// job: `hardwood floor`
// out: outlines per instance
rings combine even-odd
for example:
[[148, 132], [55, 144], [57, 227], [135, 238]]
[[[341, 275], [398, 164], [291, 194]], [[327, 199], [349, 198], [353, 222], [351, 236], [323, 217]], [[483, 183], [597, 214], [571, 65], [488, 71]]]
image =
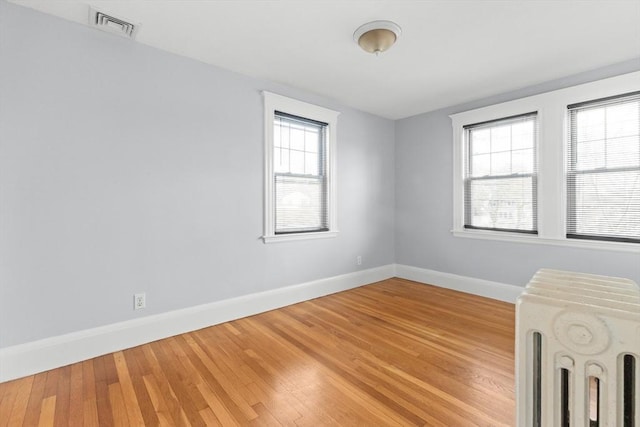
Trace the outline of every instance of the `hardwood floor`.
[[392, 426], [514, 426], [514, 305], [399, 279], [389, 280], [144, 345], [10, 382], [0, 384], [0, 426], [74, 426], [207, 425]]

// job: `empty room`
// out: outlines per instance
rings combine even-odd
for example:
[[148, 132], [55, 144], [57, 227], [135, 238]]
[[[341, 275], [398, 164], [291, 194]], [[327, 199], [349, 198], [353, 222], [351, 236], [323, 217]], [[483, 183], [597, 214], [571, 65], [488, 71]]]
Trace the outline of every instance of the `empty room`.
[[508, 0], [154, 0], [0, 0], [0, 426], [397, 426], [640, 427], [640, 0], [544, 1]]

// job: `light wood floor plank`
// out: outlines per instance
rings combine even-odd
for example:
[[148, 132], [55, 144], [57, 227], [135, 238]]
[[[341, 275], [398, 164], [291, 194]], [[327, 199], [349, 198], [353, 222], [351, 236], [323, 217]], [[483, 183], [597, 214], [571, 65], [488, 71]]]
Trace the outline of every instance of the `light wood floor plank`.
[[26, 412], [30, 394], [31, 394], [34, 381], [34, 376], [26, 378], [26, 381], [20, 381], [16, 393], [15, 398], [11, 412], [11, 415], [8, 419], [7, 425], [10, 426], [20, 425], [24, 417]]
[[110, 403], [114, 425], [121, 426], [125, 427], [130, 425], [125, 404], [121, 386], [117, 383], [111, 383], [108, 387]]
[[199, 414], [199, 410], [191, 399], [188, 390], [188, 384], [183, 381], [184, 374], [182, 366], [173, 355], [169, 347], [169, 341], [175, 338], [168, 338], [168, 339], [151, 343], [150, 345], [154, 352], [169, 384], [171, 388], [174, 392], [181, 409], [186, 415], [190, 425], [196, 427], [206, 425]]
[[133, 389], [133, 394], [135, 397], [145, 426], [155, 426], [159, 424], [159, 420], [154, 408], [147, 389], [143, 379], [145, 371], [141, 363], [145, 358], [139, 347], [126, 350], [123, 353], [128, 371], [131, 378], [131, 385]]
[[99, 427], [114, 425], [114, 422], [112, 412], [112, 405], [110, 400], [109, 385], [105, 368], [105, 360], [110, 356], [103, 356], [93, 359], [93, 367], [95, 378], [96, 410], [98, 415]]
[[66, 366], [59, 369], [60, 373], [58, 380], [58, 385], [55, 396], [56, 396], [56, 406], [55, 411], [56, 415], [54, 425], [57, 427], [67, 427], [69, 424], [70, 398], [71, 366]]
[[[179, 425], [183, 419], [179, 411], [174, 415], [169, 408], [159, 388], [156, 383], [153, 373], [145, 376], [143, 378], [146, 388], [157, 416], [159, 426], [160, 425]], [[186, 419], [185, 415], [184, 419]]]
[[14, 381], [0, 384], [0, 427], [7, 425], [132, 426], [384, 426], [514, 426], [514, 305], [400, 279], [389, 280], [140, 346]]
[[56, 398], [55, 394], [47, 397], [42, 401], [41, 406], [39, 417], [38, 427], [49, 427], [54, 425], [55, 416]]
[[94, 364], [92, 359], [81, 363], [82, 367], [82, 376], [83, 388], [82, 392], [83, 400], [82, 404], [83, 414], [83, 426], [94, 427], [99, 426], [99, 421], [96, 391]]
[[17, 395], [17, 392], [21, 385], [21, 381], [12, 381], [7, 383], [4, 389], [0, 394], [0, 415], [7, 415], [5, 416], [0, 416], [0, 426], [7, 426]]
[[80, 426], [84, 425], [84, 408], [83, 401], [84, 403], [83, 390], [83, 363], [78, 363], [71, 366], [70, 387], [69, 421], [69, 426]]
[[[22, 425], [27, 426], [35, 426], [39, 424], [40, 411], [44, 397], [44, 390], [48, 373], [44, 372], [33, 376], [33, 382], [26, 410], [22, 421]], [[17, 381], [28, 381], [28, 379], [32, 377], [28, 377]], [[21, 425], [20, 420], [16, 420], [18, 421], [16, 425]], [[0, 384], [1, 389], [5, 384]]]
[[212, 426], [216, 427], [219, 426], [224, 427], [224, 423], [223, 425], [216, 417], [211, 408], [206, 408], [202, 410], [201, 409], [200, 414], [201, 418], [204, 420], [207, 426]]
[[146, 345], [141, 347], [143, 351], [145, 358], [150, 367], [152, 374], [145, 376], [145, 383], [156, 408], [161, 407], [166, 407], [173, 423], [176, 425], [190, 425], [184, 412], [176, 396], [175, 392], [171, 387], [162, 367], [150, 345]]
[[243, 397], [239, 392], [233, 381], [229, 379], [225, 371], [224, 366], [222, 368], [214, 361], [217, 359], [216, 354], [210, 352], [213, 350], [203, 341], [197, 342], [197, 340], [187, 340], [194, 353], [202, 363], [205, 368], [203, 375], [207, 378], [207, 382], [223, 401], [226, 407], [232, 412], [234, 417], [238, 420], [250, 420], [255, 419], [258, 415], [247, 403]]
[[142, 415], [137, 397], [133, 386], [132, 377], [129, 371], [123, 352], [116, 352], [114, 356], [115, 363], [122, 392], [123, 399], [129, 423], [134, 426], [145, 425]]
[[[233, 417], [231, 412], [227, 409], [215, 393], [211, 390], [207, 384], [203, 383], [198, 385], [198, 389], [208, 404], [210, 413], [221, 425], [232, 427], [241, 425], [241, 423]], [[209, 416], [204, 420], [208, 422]]]

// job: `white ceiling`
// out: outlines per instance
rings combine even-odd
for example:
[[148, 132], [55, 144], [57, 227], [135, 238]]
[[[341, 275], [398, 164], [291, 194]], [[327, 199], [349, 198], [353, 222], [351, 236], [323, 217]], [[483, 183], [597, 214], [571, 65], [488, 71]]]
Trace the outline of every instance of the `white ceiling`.
[[[87, 25], [88, 2], [109, 14], [142, 23], [136, 40], [141, 43], [251, 76], [282, 83], [329, 97], [347, 105], [388, 118], [395, 119], [469, 101], [611, 64], [640, 57], [640, 0], [602, 0], [588, 1], [552, 0], [525, 1], [455, 0], [430, 1], [374, 0], [282, 0], [278, 1], [150, 0], [9, 0], [16, 3]], [[403, 32], [397, 44], [379, 57], [364, 52], [353, 42], [352, 35], [357, 26], [376, 19], [392, 20], [402, 27]]]

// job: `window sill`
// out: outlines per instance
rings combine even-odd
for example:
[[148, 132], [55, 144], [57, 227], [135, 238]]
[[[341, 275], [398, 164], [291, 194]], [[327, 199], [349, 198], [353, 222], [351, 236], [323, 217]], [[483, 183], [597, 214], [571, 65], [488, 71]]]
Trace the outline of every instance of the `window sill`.
[[452, 234], [456, 237], [491, 240], [520, 243], [526, 243], [589, 249], [636, 253], [640, 254], [640, 245], [635, 243], [615, 242], [609, 242], [590, 240], [566, 239], [561, 239], [545, 238], [533, 235], [521, 235], [517, 233], [503, 233], [481, 230], [452, 230]]
[[325, 231], [321, 232], [290, 234], [263, 236], [262, 237], [264, 243], [278, 243], [290, 241], [296, 241], [309, 240], [329, 238], [333, 238], [338, 235], [338, 231]]

